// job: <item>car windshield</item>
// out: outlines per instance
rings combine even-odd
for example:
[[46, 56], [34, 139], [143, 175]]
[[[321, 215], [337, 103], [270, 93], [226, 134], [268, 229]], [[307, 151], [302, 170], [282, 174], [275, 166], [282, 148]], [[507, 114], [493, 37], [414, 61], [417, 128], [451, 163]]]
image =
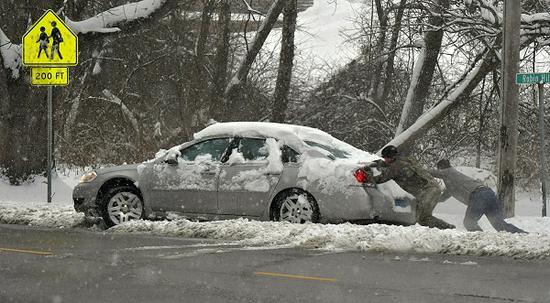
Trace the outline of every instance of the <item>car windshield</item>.
[[229, 144], [230, 140], [229, 138], [218, 138], [197, 143], [186, 148], [181, 151], [181, 156], [183, 160], [188, 161], [195, 161], [199, 162], [206, 161], [220, 161], [222, 155]]
[[311, 147], [320, 148], [326, 153], [328, 152], [327, 157], [328, 157], [334, 160], [337, 158], [341, 159], [345, 159], [349, 158], [350, 154], [348, 152], [332, 147], [316, 142], [312, 141], [307, 141], [306, 139], [305, 143]]

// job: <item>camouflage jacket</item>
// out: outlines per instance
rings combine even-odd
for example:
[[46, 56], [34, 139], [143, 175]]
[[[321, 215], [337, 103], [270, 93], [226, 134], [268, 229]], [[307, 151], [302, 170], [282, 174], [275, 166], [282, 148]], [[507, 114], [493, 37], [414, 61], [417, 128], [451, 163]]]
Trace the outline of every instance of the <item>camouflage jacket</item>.
[[375, 183], [383, 183], [393, 179], [401, 188], [415, 196], [421, 192], [425, 188], [433, 186], [438, 187], [437, 182], [430, 174], [428, 171], [423, 168], [414, 160], [404, 157], [397, 156], [394, 162], [387, 164], [383, 167], [380, 175], [374, 177]]

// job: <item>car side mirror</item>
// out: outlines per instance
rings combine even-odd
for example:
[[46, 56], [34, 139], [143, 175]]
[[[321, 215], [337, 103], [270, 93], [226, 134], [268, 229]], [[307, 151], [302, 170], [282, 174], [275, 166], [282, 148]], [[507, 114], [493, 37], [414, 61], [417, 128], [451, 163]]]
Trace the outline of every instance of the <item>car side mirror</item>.
[[172, 156], [174, 157], [168, 157], [163, 161], [166, 163], [170, 165], [177, 165], [178, 163], [177, 156]]

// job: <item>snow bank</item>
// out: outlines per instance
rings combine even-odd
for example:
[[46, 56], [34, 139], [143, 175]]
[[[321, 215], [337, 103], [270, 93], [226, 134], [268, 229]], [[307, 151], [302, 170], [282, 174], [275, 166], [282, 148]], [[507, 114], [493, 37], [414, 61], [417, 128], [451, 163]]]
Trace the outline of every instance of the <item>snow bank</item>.
[[[456, 230], [441, 230], [428, 228], [417, 225], [408, 227], [374, 224], [365, 226], [350, 224], [329, 225], [313, 224], [296, 224], [276, 222], [256, 222], [243, 219], [238, 220], [207, 222], [200, 223], [183, 220], [157, 222], [135, 221], [112, 228], [108, 232], [119, 233], [148, 233], [156, 235], [192, 238], [204, 238], [225, 241], [227, 245], [240, 245], [258, 248], [279, 248], [286, 247], [342, 251], [388, 251], [466, 255], [503, 256], [526, 259], [550, 257], [550, 235], [536, 233], [525, 235], [491, 232], [468, 232]], [[548, 226], [550, 222], [546, 217], [544, 224]]]
[[[469, 255], [504, 256], [519, 258], [550, 258], [550, 218], [530, 217], [517, 217], [506, 220], [531, 233], [526, 235], [511, 234], [503, 232], [494, 232], [485, 218], [479, 222], [486, 232], [465, 232], [461, 223], [464, 213], [463, 209], [454, 214], [441, 214], [436, 212], [437, 216], [457, 226], [457, 230], [437, 230], [416, 225], [406, 227], [375, 224], [363, 226], [351, 224], [328, 225], [318, 224], [294, 224], [279, 222], [260, 222], [243, 219], [207, 222], [193, 222], [179, 218], [172, 221], [134, 221], [106, 230], [113, 233], [147, 233], [162, 236], [186, 237], [218, 240], [229, 245], [239, 245], [256, 249], [268, 249], [286, 247], [335, 251], [393, 251]], [[27, 186], [35, 196], [35, 199], [16, 201], [17, 195], [11, 195], [12, 188], [3, 188], [0, 200], [0, 224], [18, 224], [54, 228], [73, 228], [86, 226], [84, 216], [74, 211], [69, 195], [65, 197], [62, 202], [48, 204], [37, 198], [42, 192], [42, 188]], [[526, 206], [523, 202], [518, 204], [519, 209]], [[11, 196], [13, 201], [7, 201]]]
[[[530, 259], [550, 257], [550, 218], [517, 217], [507, 220], [530, 233], [526, 235], [492, 231], [478, 232], [467, 232], [460, 228], [461, 215], [447, 215], [442, 218], [460, 227], [456, 230], [441, 230], [424, 227], [418, 225], [405, 227], [376, 224], [369, 225], [339, 224], [294, 224], [282, 222], [260, 222], [243, 219], [207, 222], [194, 222], [183, 219], [177, 219], [173, 221], [134, 221], [111, 228], [106, 232], [119, 233], [147, 233], [155, 235], [219, 240], [228, 245], [238, 245], [256, 249], [268, 249], [285, 247], [337, 251], [389, 251], [468, 255], [501, 256]], [[85, 220], [83, 215], [74, 211], [70, 205], [0, 202], [0, 224], [19, 224], [55, 228], [72, 228], [85, 226]], [[481, 225], [484, 229], [489, 224], [482, 219]]]
[[6, 203], [2, 203], [0, 206], [0, 224], [15, 224], [54, 228], [69, 228], [81, 226], [84, 226], [85, 222], [84, 214], [80, 213], [76, 213], [72, 206], [65, 206], [42, 204], [41, 206], [37, 205], [23, 206], [14, 204], [10, 205]]
[[[437, 230], [416, 225], [406, 227], [375, 224], [370, 225], [338, 224], [294, 224], [278, 222], [260, 222], [243, 219], [207, 222], [192, 222], [175, 216], [173, 221], [135, 221], [107, 230], [106, 233], [147, 233], [162, 236], [201, 238], [216, 240], [229, 245], [237, 245], [252, 249], [270, 249], [284, 247], [311, 249], [320, 249], [330, 251], [394, 251], [470, 255], [501, 256], [530, 259], [535, 258], [550, 258], [550, 217], [540, 217], [540, 193], [519, 193], [516, 205], [516, 217], [506, 220], [531, 234], [521, 235], [495, 231], [484, 216], [479, 223], [485, 232], [466, 232], [461, 224], [465, 211], [465, 206], [453, 199], [439, 204], [434, 211], [435, 215], [457, 226], [456, 230]], [[67, 175], [61, 174], [53, 178], [54, 203], [46, 204], [46, 189], [45, 178], [37, 177], [34, 183], [11, 187], [7, 182], [0, 179], [0, 224], [17, 224], [53, 228], [81, 228], [88, 226], [83, 215], [74, 211], [71, 196], [72, 187], [77, 184], [80, 173], [70, 171]], [[486, 172], [469, 169], [471, 176], [483, 176]]]

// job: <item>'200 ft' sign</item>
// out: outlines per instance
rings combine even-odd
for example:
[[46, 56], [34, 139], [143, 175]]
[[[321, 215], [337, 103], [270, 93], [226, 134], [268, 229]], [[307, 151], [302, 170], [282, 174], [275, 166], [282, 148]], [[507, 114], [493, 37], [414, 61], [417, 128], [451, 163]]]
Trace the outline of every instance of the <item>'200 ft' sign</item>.
[[68, 68], [64, 67], [59, 68], [57, 67], [49, 67], [45, 68], [33, 68], [31, 75], [31, 85], [68, 85]]

